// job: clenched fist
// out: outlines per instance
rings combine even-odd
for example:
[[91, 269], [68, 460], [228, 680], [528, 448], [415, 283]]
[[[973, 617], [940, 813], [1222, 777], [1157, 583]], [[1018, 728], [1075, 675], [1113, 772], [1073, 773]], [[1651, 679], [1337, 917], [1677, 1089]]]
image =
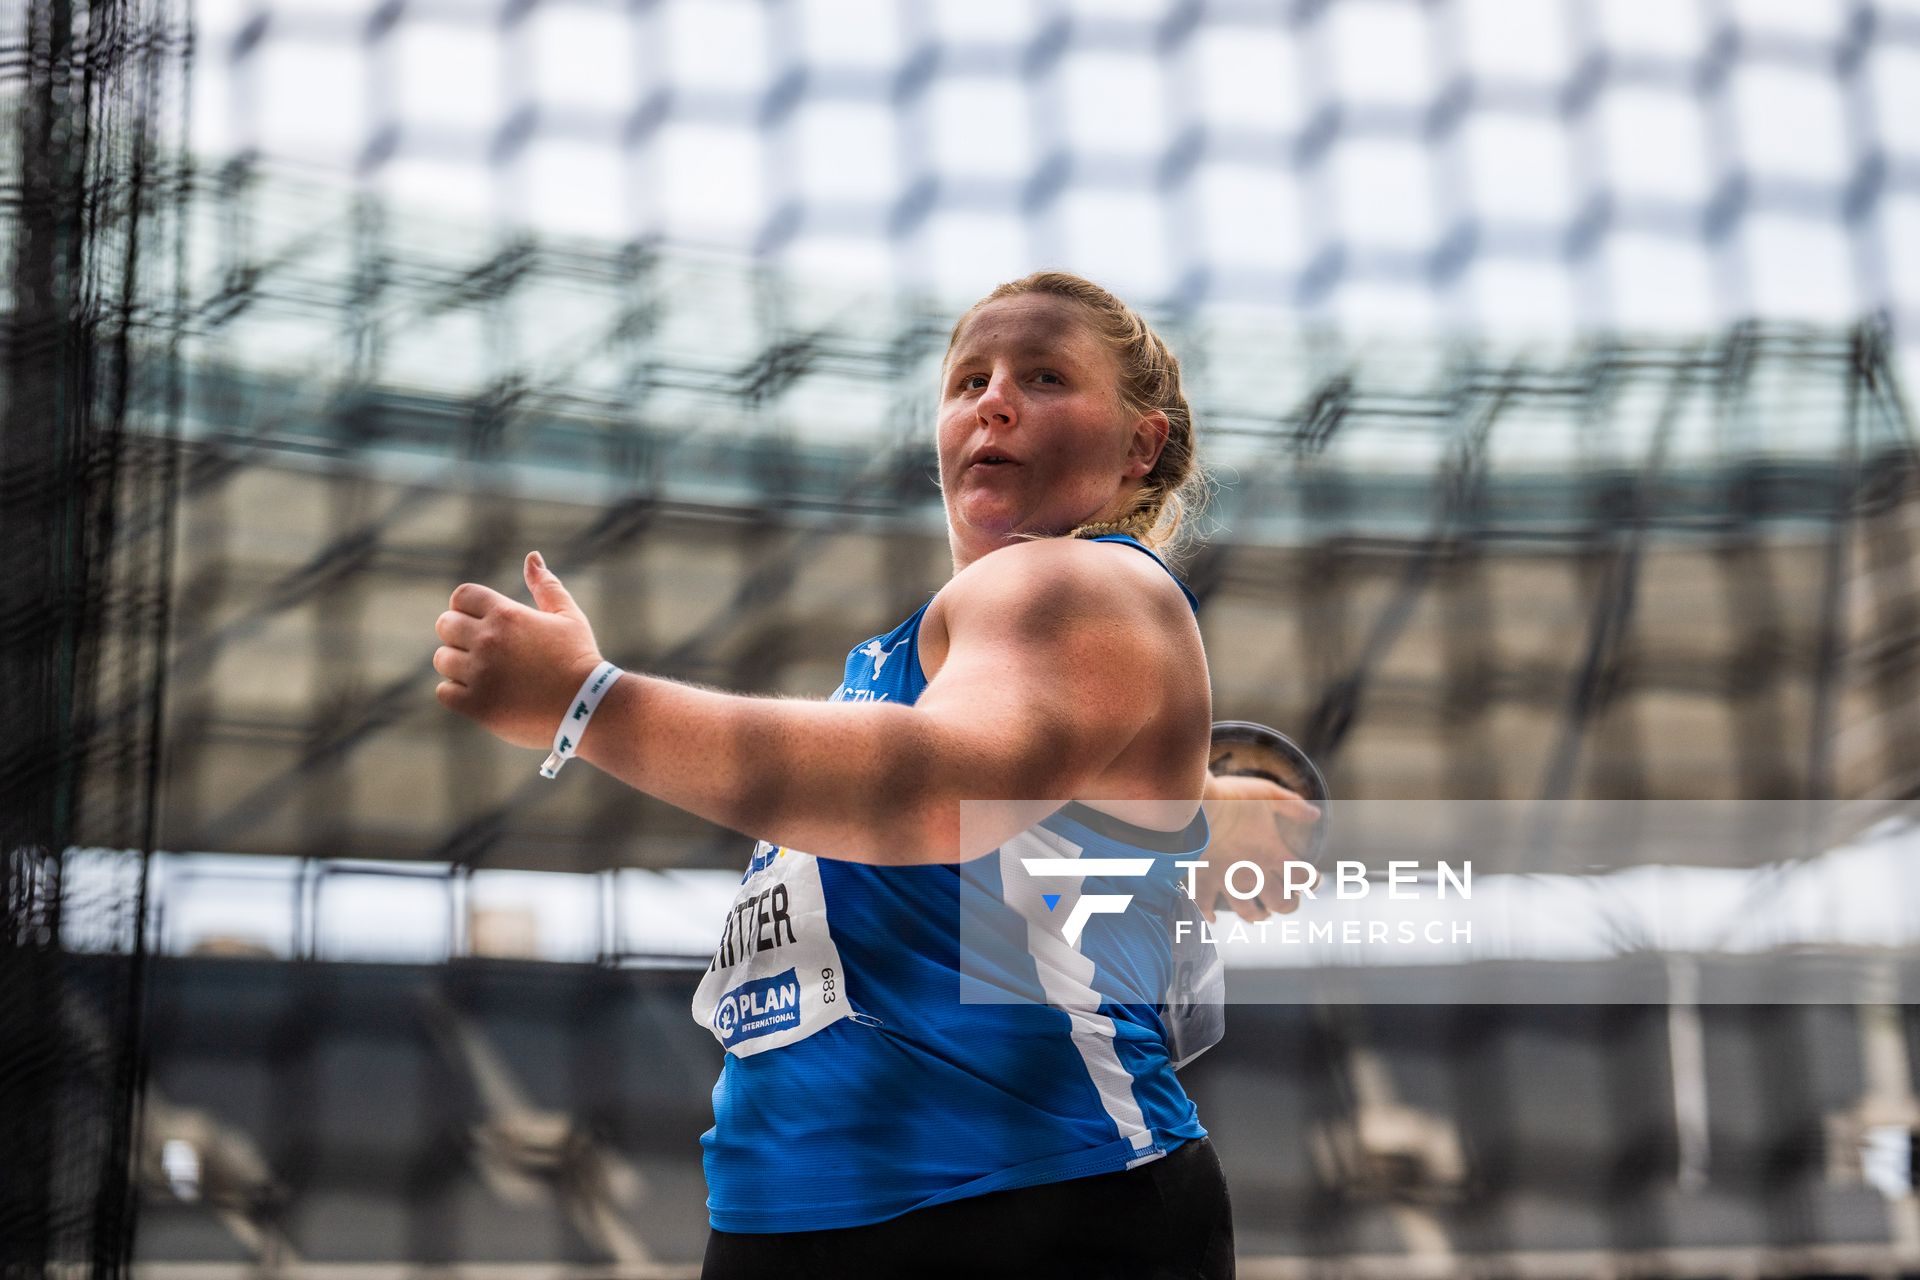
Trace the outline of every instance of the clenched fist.
[[463, 583], [452, 592], [449, 610], [440, 615], [435, 628], [441, 645], [434, 654], [432, 667], [444, 678], [435, 691], [441, 705], [470, 718], [513, 746], [548, 749], [572, 698], [601, 659], [588, 619], [536, 551], [527, 556], [524, 573], [535, 607], [527, 607], [483, 585]]

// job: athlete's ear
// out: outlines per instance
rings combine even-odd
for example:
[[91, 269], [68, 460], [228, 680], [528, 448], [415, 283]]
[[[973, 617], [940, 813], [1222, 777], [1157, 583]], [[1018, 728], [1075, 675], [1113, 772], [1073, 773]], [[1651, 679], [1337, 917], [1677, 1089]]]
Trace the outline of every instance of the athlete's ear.
[[1137, 418], [1130, 441], [1125, 474], [1127, 478], [1143, 478], [1151, 472], [1164, 448], [1170, 432], [1170, 423], [1163, 411], [1154, 410]]

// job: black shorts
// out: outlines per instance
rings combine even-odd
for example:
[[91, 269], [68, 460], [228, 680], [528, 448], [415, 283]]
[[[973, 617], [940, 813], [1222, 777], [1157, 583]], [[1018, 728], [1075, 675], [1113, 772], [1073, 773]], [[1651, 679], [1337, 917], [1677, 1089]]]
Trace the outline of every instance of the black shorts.
[[711, 1231], [704, 1259], [702, 1280], [884, 1280], [889, 1277], [977, 1279], [1030, 1277], [1065, 1280], [1229, 1280], [1234, 1274], [1233, 1232], [1227, 1188], [1214, 1149], [1205, 1139], [1186, 1142], [1167, 1156], [1131, 1170], [987, 1194], [917, 1210], [875, 1225], [782, 1234]]

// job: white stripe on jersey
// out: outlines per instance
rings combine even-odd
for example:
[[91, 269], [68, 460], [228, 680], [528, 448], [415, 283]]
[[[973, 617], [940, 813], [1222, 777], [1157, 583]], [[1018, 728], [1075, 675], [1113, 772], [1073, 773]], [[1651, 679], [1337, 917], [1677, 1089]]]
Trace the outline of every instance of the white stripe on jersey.
[[[1034, 959], [1041, 987], [1050, 1005], [1069, 1014], [1071, 1038], [1110, 1119], [1138, 1154], [1126, 1167], [1149, 1162], [1165, 1153], [1152, 1150], [1153, 1137], [1133, 1092], [1133, 1078], [1114, 1050], [1115, 1029], [1111, 1018], [1099, 1014], [1102, 997], [1093, 984], [1095, 964], [1044, 922], [1050, 918], [1066, 920], [1081, 893], [1081, 882], [1050, 878], [1040, 883], [1027, 874], [1021, 857], [1080, 858], [1084, 848], [1055, 833], [1035, 826], [1004, 842], [999, 851], [1003, 889], [1008, 904], [1025, 918], [1028, 949]], [[1048, 912], [1039, 898], [1043, 888], [1060, 894], [1055, 908]]]

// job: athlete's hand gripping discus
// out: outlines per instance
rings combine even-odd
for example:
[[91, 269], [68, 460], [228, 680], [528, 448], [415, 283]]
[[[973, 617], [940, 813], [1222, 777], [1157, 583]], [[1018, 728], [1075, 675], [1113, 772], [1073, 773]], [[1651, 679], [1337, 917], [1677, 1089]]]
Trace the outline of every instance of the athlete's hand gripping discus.
[[1307, 754], [1289, 737], [1265, 725], [1242, 721], [1221, 721], [1213, 724], [1209, 771], [1218, 776], [1251, 776], [1264, 778], [1305, 798], [1321, 810], [1322, 815], [1312, 826], [1304, 856], [1307, 861], [1319, 867], [1328, 842], [1331, 822], [1330, 797], [1324, 776]]

